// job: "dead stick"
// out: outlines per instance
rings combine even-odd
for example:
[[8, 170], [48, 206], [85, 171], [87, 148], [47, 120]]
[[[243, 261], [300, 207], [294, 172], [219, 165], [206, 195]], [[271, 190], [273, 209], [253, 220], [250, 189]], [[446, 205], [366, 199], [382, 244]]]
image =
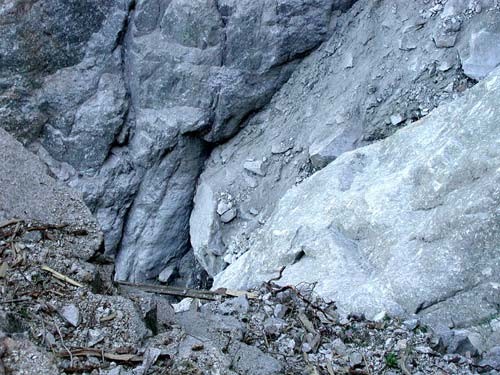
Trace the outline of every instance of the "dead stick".
[[162, 286], [147, 284], [138, 284], [122, 281], [115, 282], [120, 285], [126, 286], [139, 289], [147, 292], [185, 297], [197, 298], [200, 299], [213, 300], [217, 299], [217, 294], [213, 292], [209, 291], [197, 290], [185, 288], [170, 287], [166, 286]]
[[23, 302], [32, 302], [32, 299], [28, 298], [20, 298], [18, 299], [12, 299], [0, 301], [0, 304], [16, 303]]
[[61, 340], [62, 345], [64, 349], [68, 352], [70, 359], [70, 365], [72, 368], [73, 364], [73, 355], [72, 353], [66, 345], [63, 338], [62, 334], [57, 324], [53, 324], [55, 327]]
[[84, 286], [80, 283], [60, 273], [45, 265], [42, 265], [41, 268], [42, 270], [50, 273], [56, 278], [77, 287], [82, 287]]
[[11, 220], [7, 220], [0, 223], [0, 228], [3, 228], [11, 225], [16, 224], [22, 221], [23, 220], [17, 219], [9, 219]]

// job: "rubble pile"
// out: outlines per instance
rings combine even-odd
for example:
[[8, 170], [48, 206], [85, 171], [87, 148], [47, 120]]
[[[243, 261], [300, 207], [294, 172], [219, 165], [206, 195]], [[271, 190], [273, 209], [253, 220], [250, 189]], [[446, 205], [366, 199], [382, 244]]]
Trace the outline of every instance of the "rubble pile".
[[210, 292], [192, 291], [207, 299], [216, 296], [214, 301], [186, 298], [181, 301], [159, 294], [165, 286], [150, 287], [159, 293], [148, 293], [132, 286], [118, 287], [111, 283], [111, 267], [95, 256], [85, 261], [65, 253], [71, 242], [83, 241], [88, 234], [84, 228], [60, 224], [52, 225], [11, 220], [0, 224], [0, 252], [3, 260], [0, 269], [0, 374], [96, 374], [118, 375], [159, 374], [439, 374], [498, 373], [498, 351], [492, 351], [480, 359], [478, 351], [466, 336], [455, 335], [447, 341], [435, 335], [416, 318], [402, 321], [382, 313], [373, 320], [354, 314], [343, 316], [337, 312], [335, 302], [319, 299], [314, 292], [314, 283], [280, 287], [273, 279], [252, 292], [221, 290]]

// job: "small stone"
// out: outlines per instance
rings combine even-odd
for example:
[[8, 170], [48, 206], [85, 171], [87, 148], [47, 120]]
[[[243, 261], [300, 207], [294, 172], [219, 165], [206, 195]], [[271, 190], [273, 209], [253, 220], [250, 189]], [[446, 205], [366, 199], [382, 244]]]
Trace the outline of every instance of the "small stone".
[[121, 375], [122, 373], [122, 366], [118, 366], [110, 370], [109, 371], [107, 374], [110, 375]]
[[405, 339], [400, 339], [396, 344], [395, 349], [398, 351], [402, 351], [406, 349], [407, 347], [407, 340]]
[[171, 279], [175, 272], [175, 267], [173, 266], [168, 266], [159, 274], [158, 279], [161, 282], [167, 283]]
[[336, 353], [340, 355], [345, 355], [347, 350], [347, 348], [343, 341], [339, 338], [337, 338], [331, 343], [332, 347], [332, 350]]
[[252, 207], [249, 209], [250, 215], [251, 213], [254, 217], [255, 216], [259, 214], [259, 212], [256, 208]]
[[217, 310], [221, 313], [225, 315], [236, 314], [246, 314], [250, 308], [248, 300], [245, 296], [241, 296], [236, 298], [228, 300], [218, 306]]
[[433, 352], [433, 351], [430, 347], [426, 346], [416, 346], [415, 349], [416, 352], [423, 354], [432, 354]]
[[312, 351], [312, 348], [310, 344], [306, 342], [302, 344], [301, 349], [303, 353], [308, 353]]
[[367, 90], [368, 94], [373, 94], [377, 91], [377, 87], [373, 85], [368, 85]]
[[408, 319], [402, 322], [403, 325], [407, 330], [412, 331], [416, 329], [419, 325], [420, 323], [418, 319]]
[[285, 316], [287, 311], [288, 311], [288, 307], [282, 304], [277, 304], [274, 309], [274, 316], [277, 318], [281, 319]]
[[89, 347], [93, 347], [104, 339], [104, 335], [102, 332], [102, 331], [95, 329], [89, 329], [88, 334], [88, 345]]
[[29, 242], [38, 242], [42, 240], [42, 233], [39, 231], [28, 231], [22, 235], [22, 241]]
[[344, 69], [348, 69], [353, 67], [354, 66], [353, 61], [353, 56], [351, 52], [347, 52], [344, 56], [343, 63], [342, 65]]
[[244, 164], [244, 169], [253, 173], [260, 176], [265, 176], [266, 172], [262, 161], [246, 161]]
[[442, 72], [445, 72], [449, 70], [453, 67], [453, 63], [452, 63], [449, 61], [443, 61], [438, 65], [437, 69]]
[[224, 223], [228, 223], [232, 221], [237, 216], [237, 212], [235, 208], [232, 208], [221, 215], [221, 221]]
[[384, 321], [387, 317], [387, 313], [385, 311], [381, 311], [381, 312], [375, 315], [372, 320], [375, 322], [380, 322]]
[[175, 313], [180, 313], [185, 312], [190, 310], [193, 302], [193, 299], [191, 298], [184, 298], [182, 301], [176, 304], [172, 304]]
[[56, 341], [55, 338], [53, 334], [49, 332], [48, 331], [45, 335], [45, 343], [48, 348], [50, 348], [56, 345]]
[[358, 352], [354, 352], [349, 355], [349, 361], [351, 366], [354, 367], [359, 365], [362, 364], [363, 360], [363, 356]]
[[293, 148], [293, 144], [289, 144], [284, 142], [279, 142], [281, 143], [276, 143], [271, 146], [271, 153], [274, 154], [281, 154], [286, 152]]
[[456, 32], [460, 31], [461, 27], [461, 22], [459, 18], [457, 17], [451, 17], [446, 19], [443, 23], [443, 27], [445, 32], [449, 33]]
[[254, 178], [253, 177], [248, 175], [249, 174], [244, 174], [244, 179], [246, 184], [251, 188], [256, 188], [258, 185], [258, 181]]
[[412, 37], [407, 34], [405, 34], [401, 39], [399, 43], [399, 49], [406, 51], [410, 51], [416, 49], [418, 44], [416, 40]]
[[230, 203], [223, 200], [221, 200], [218, 204], [217, 208], [217, 212], [219, 215], [223, 215], [223, 214], [231, 209], [233, 205]]
[[276, 318], [269, 318], [265, 320], [263, 324], [264, 330], [267, 334], [276, 335], [282, 331], [286, 325], [286, 323], [284, 320]]
[[71, 304], [70, 305], [66, 305], [60, 310], [60, 314], [68, 323], [74, 327], [77, 327], [80, 323], [80, 314], [79, 310], [75, 305]]
[[457, 36], [457, 34], [442, 34], [435, 36], [433, 39], [435, 44], [437, 48], [450, 48], [454, 46], [456, 42]]
[[399, 125], [401, 123], [405, 120], [404, 116], [401, 114], [394, 114], [390, 116], [390, 121], [393, 126]]

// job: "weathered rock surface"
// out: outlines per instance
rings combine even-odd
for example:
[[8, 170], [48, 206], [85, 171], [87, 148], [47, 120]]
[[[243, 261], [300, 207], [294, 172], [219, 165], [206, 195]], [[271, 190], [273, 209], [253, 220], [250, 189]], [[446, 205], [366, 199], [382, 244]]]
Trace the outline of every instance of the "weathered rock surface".
[[65, 224], [72, 227], [84, 228], [88, 235], [81, 241], [77, 241], [65, 247], [66, 255], [82, 259], [88, 259], [98, 250], [102, 240], [102, 236], [97, 228], [97, 224], [79, 194], [66, 187], [47, 174], [48, 170], [36, 156], [26, 150], [23, 146], [4, 130], [0, 128], [0, 222], [5, 222], [13, 219], [22, 220], [28, 223], [48, 225], [58, 225]]
[[177, 0], [133, 1], [110, 0], [99, 2], [90, 0], [80, 4], [54, 0], [47, 3], [8, 1], [0, 7], [0, 30], [4, 36], [0, 45], [2, 60], [0, 71], [0, 125], [24, 142], [32, 144], [56, 176], [82, 192], [105, 232], [107, 254], [117, 254], [117, 278], [135, 280], [153, 279], [166, 267], [178, 267], [178, 261], [189, 248], [189, 218], [196, 181], [206, 156], [207, 142], [220, 142], [233, 135], [253, 112], [264, 106], [289, 77], [302, 58], [329, 36], [334, 26], [330, 21], [335, 10], [349, 8], [353, 0], [260, 1], [205, 1]]
[[342, 311], [358, 311], [373, 316], [382, 310], [398, 314], [419, 314], [435, 326], [468, 327], [486, 323], [486, 346], [498, 341], [499, 331], [492, 326], [498, 313], [500, 274], [500, 155], [498, 126], [500, 91], [500, 68], [460, 98], [435, 110], [427, 117], [401, 130], [384, 140], [342, 155], [329, 165], [286, 193], [267, 223], [252, 237], [250, 250], [215, 278], [215, 286], [247, 288], [276, 276], [280, 267], [287, 266], [279, 283], [292, 284], [303, 282], [317, 283], [315, 291], [335, 301]]
[[[473, 83], [462, 73], [460, 56], [467, 59], [471, 47], [469, 41], [473, 34], [483, 29], [493, 33], [500, 25], [500, 10], [491, 2], [485, 2], [479, 14], [470, 2], [461, 2], [459, 8], [451, 0], [445, 4], [414, 1], [404, 3], [389, 1], [366, 1], [357, 1], [349, 11], [335, 18], [335, 34], [316, 51], [306, 58], [287, 83], [273, 98], [268, 106], [250, 119], [248, 125], [233, 138], [213, 151], [200, 178], [194, 210], [191, 219], [191, 240], [196, 256], [211, 275], [215, 275], [247, 250], [249, 236], [269, 218], [280, 198], [292, 187], [318, 169], [325, 167], [343, 153], [388, 136], [398, 129], [427, 115], [432, 109], [457, 97]], [[233, 196], [232, 203], [238, 214], [232, 221], [225, 222], [214, 211], [224, 194]], [[452, 48], [437, 48], [432, 39], [438, 35], [451, 35], [457, 40]], [[496, 46], [483, 45], [481, 51], [494, 55]], [[401, 48], [401, 39], [408, 46], [413, 48]], [[470, 56], [477, 56], [472, 50]]]

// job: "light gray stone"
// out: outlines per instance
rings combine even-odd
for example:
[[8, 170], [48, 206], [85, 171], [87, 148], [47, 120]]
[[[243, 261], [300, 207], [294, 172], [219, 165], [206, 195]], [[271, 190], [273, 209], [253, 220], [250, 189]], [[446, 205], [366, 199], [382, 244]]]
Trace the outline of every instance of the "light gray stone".
[[[47, 169], [35, 155], [28, 151], [17, 141], [4, 130], [0, 128], [0, 184], [1, 188], [0, 201], [0, 221], [17, 219], [45, 224], [59, 224], [63, 223], [88, 229], [89, 235], [81, 237], [82, 241], [76, 241], [65, 248], [68, 257], [73, 257], [77, 259], [89, 259], [95, 254], [102, 242], [102, 235], [98, 230], [95, 220], [83, 202], [81, 195], [63, 185], [50, 176]], [[33, 236], [31, 240], [38, 240], [37, 236]]]
[[235, 208], [231, 208], [231, 209], [223, 213], [220, 218], [223, 223], [228, 223], [235, 219], [237, 215], [237, 211]]
[[62, 307], [60, 311], [60, 315], [70, 324], [74, 327], [77, 327], [80, 323], [80, 314], [79, 310], [75, 305], [71, 304], [70, 305], [66, 305]]
[[394, 114], [390, 116], [390, 121], [393, 126], [398, 125], [402, 123], [405, 119], [403, 115], [401, 114]]
[[470, 54], [468, 58], [462, 61], [464, 73], [471, 78], [478, 80], [482, 79], [496, 67], [500, 64], [500, 33], [496, 33], [485, 30], [480, 31], [472, 34], [470, 38]]
[[243, 166], [248, 171], [260, 176], [265, 176], [266, 174], [264, 164], [262, 160], [253, 160], [251, 161], [246, 161]]
[[[500, 231], [497, 209], [500, 203], [499, 173], [500, 157], [497, 119], [500, 115], [500, 109], [496, 104], [500, 99], [500, 73], [499, 69], [454, 102], [440, 107], [424, 119], [399, 131], [385, 140], [344, 154], [296, 187], [289, 190], [279, 202], [277, 208], [261, 230], [255, 233], [250, 242], [250, 250], [215, 278], [215, 287], [249, 288], [275, 276], [280, 267], [287, 266], [279, 283], [294, 285], [301, 282], [317, 282], [316, 292], [335, 301], [341, 311], [360, 311], [371, 317], [381, 310], [403, 315], [417, 313], [424, 318], [434, 319], [432, 324], [453, 322], [465, 326], [473, 326], [491, 318], [496, 308], [494, 296], [500, 273], [479, 270], [500, 269], [498, 250]], [[470, 299], [472, 303], [461, 303], [462, 299]]]
[[172, 277], [175, 273], [175, 267], [171, 266], [167, 266], [163, 271], [162, 270], [158, 276], [158, 280], [161, 282], [168, 283]]
[[457, 36], [457, 34], [453, 34], [447, 33], [449, 34], [441, 34], [434, 36], [434, 41], [437, 48], [450, 48], [454, 46], [456, 42]]

